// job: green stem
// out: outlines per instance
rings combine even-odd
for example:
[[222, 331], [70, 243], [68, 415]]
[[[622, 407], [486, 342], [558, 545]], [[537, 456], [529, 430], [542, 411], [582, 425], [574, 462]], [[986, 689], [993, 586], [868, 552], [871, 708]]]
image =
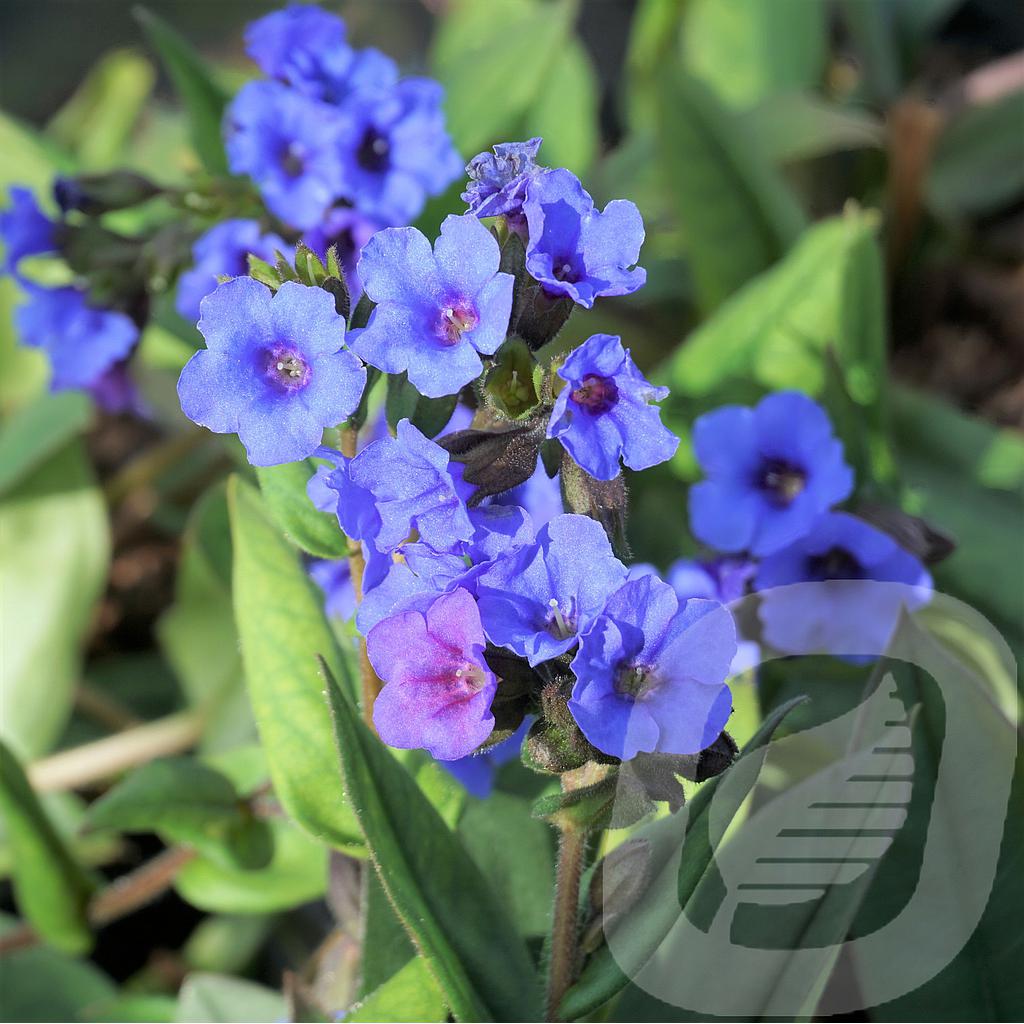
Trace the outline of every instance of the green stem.
[[579, 959], [579, 927], [578, 914], [580, 883], [587, 843], [587, 831], [568, 823], [560, 827], [559, 844], [550, 949], [547, 1006], [547, 1021], [559, 1021], [558, 1009], [563, 997], [574, 981]]

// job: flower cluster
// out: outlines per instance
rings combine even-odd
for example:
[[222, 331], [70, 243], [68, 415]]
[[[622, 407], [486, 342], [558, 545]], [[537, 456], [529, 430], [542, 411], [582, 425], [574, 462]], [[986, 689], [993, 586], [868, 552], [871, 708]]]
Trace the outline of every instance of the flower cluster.
[[855, 479], [825, 411], [813, 400], [798, 392], [780, 392], [765, 397], [756, 407], [724, 406], [696, 419], [693, 432], [695, 453], [706, 478], [690, 490], [690, 519], [693, 535], [722, 554], [705, 564], [676, 564], [669, 578], [682, 592], [711, 592], [726, 602], [735, 602], [752, 589], [760, 595], [758, 610], [763, 641], [771, 648], [789, 654], [825, 653], [858, 657], [883, 653], [902, 609], [912, 610], [928, 601], [932, 579], [919, 558], [903, 548], [894, 537], [861, 518], [833, 509], [852, 494]]
[[139, 340], [139, 324], [123, 310], [108, 307], [95, 300], [85, 282], [78, 281], [58, 287], [45, 287], [34, 282], [22, 272], [22, 261], [31, 257], [54, 255], [60, 251], [65, 225], [46, 216], [31, 191], [17, 186], [10, 190], [11, 205], [0, 213], [0, 237], [5, 247], [4, 270], [18, 282], [27, 299], [15, 311], [15, 325], [22, 344], [44, 351], [51, 366], [50, 386], [52, 390], [87, 389], [102, 406], [113, 411], [137, 407], [137, 399], [125, 372], [126, 362]]

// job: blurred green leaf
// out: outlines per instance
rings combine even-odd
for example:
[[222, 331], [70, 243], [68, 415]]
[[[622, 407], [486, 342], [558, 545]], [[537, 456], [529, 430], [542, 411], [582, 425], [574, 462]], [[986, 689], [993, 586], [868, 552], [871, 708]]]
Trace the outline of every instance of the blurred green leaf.
[[[0, 958], [0, 1020], [14, 1022], [82, 1021], [98, 1019], [88, 1015], [93, 1007], [101, 1007], [117, 997], [118, 989], [108, 976], [88, 962], [76, 959], [51, 947], [39, 946], [13, 950]], [[10, 917], [0, 915], [0, 936], [16, 927], [16, 922]]]
[[447, 126], [459, 151], [468, 157], [492, 143], [516, 137], [524, 116], [537, 96], [547, 73], [567, 43], [576, 8], [574, 0], [455, 0], [439, 23], [432, 52], [433, 71], [446, 89]]
[[554, 890], [553, 835], [549, 827], [532, 816], [530, 800], [495, 791], [484, 800], [474, 800], [469, 803], [459, 822], [459, 834], [467, 850], [496, 892], [504, 899], [510, 916], [521, 933], [528, 936], [542, 936], [549, 930], [551, 914], [551, 895]]
[[449, 1017], [441, 991], [423, 958], [415, 957], [392, 977], [346, 1013], [345, 1022], [401, 1022], [405, 1021], [434, 1022], [445, 1022]]
[[47, 133], [75, 156], [79, 168], [84, 171], [106, 170], [119, 161], [155, 84], [155, 71], [148, 60], [131, 50], [116, 50], [107, 54], [95, 65], [69, 100], [60, 108], [47, 125]]
[[0, 811], [3, 815], [8, 841], [13, 854], [13, 882], [19, 909], [39, 934], [54, 947], [69, 953], [84, 952], [92, 946], [92, 937], [86, 914], [88, 900], [95, 887], [94, 881], [76, 860], [45, 813], [15, 756], [4, 743], [0, 742]]
[[192, 758], [178, 757], [154, 761], [137, 768], [90, 807], [87, 818], [91, 827], [132, 832], [155, 831], [167, 844], [189, 844], [215, 863], [252, 870], [267, 866], [273, 854], [273, 838], [266, 823], [257, 819], [224, 775]]
[[684, 68], [715, 90], [721, 100], [739, 108], [751, 107], [774, 93], [818, 86], [823, 75], [827, 54], [827, 6], [815, 0], [771, 0], [688, 0], [684, 14], [682, 38]]
[[590, 56], [578, 39], [572, 37], [554, 60], [544, 80], [536, 101], [528, 113], [523, 137], [541, 136], [545, 141], [540, 156], [544, 164], [555, 167], [565, 167], [582, 177], [591, 165], [596, 155], [599, 141], [598, 130], [599, 83]]
[[745, 136], [754, 140], [755, 146], [777, 163], [804, 160], [842, 151], [868, 148], [881, 149], [885, 143], [885, 132], [881, 120], [865, 109], [843, 106], [824, 100], [810, 92], [789, 92], [770, 95], [740, 116], [739, 123]]
[[93, 406], [88, 396], [81, 392], [70, 391], [44, 395], [12, 414], [0, 427], [0, 496], [40, 463], [52, 456], [69, 441], [84, 430], [92, 418]]
[[[88, 1006], [88, 1018], [96, 1024], [115, 1024], [145, 1021], [151, 1024], [171, 1024], [176, 1020], [177, 1000], [170, 996], [155, 994], [136, 994], [128, 992], [104, 1002]], [[78, 1018], [85, 1020], [84, 1014]]]
[[357, 815], [385, 891], [438, 981], [456, 1020], [531, 1020], [539, 1018], [539, 998], [533, 965], [523, 940], [518, 936], [498, 899], [460, 843], [410, 777], [360, 719], [351, 701], [330, 677], [327, 686], [346, 792]]
[[838, 10], [859, 59], [861, 79], [865, 98], [880, 108], [886, 108], [900, 91], [904, 73], [898, 39], [892, 15], [895, 5], [888, 0], [840, 0]]
[[707, 312], [716, 307], [744, 283], [783, 256], [802, 230], [805, 219], [797, 201], [766, 158], [742, 132], [737, 116], [722, 106], [706, 86], [694, 79], [668, 70], [662, 74], [658, 96], [658, 153], [664, 187], [673, 198], [683, 235], [685, 254], [693, 270], [700, 307]]
[[0, 152], [4, 152], [4, 159], [0, 167], [0, 187], [5, 189], [12, 185], [21, 185], [32, 189], [38, 194], [44, 206], [54, 206], [50, 191], [54, 175], [60, 170], [68, 170], [71, 166], [70, 160], [41, 135], [0, 111]]
[[347, 678], [349, 652], [341, 651], [324, 614], [321, 596], [306, 574], [298, 554], [268, 519], [258, 492], [237, 477], [227, 485], [234, 551], [233, 588], [234, 606], [250, 699], [277, 796], [287, 813], [312, 835], [344, 851], [358, 854], [363, 847], [358, 822], [343, 796], [339, 766], [333, 749], [331, 721], [322, 697], [323, 687], [317, 668], [317, 655], [325, 658], [340, 678]]
[[0, 635], [4, 638], [1, 734], [21, 756], [39, 756], [48, 750], [59, 734], [70, 712], [74, 687], [80, 675], [81, 644], [106, 578], [110, 544], [105, 504], [77, 441], [39, 465], [5, 494], [0, 506], [0, 576], [3, 580], [3, 599], [0, 603]]
[[680, 29], [687, 0], [638, 0], [631, 24], [626, 57], [629, 121], [633, 132], [645, 132], [654, 127], [657, 101], [657, 81], [656, 70], [672, 58], [678, 48]]
[[232, 555], [225, 486], [221, 482], [206, 492], [192, 508], [182, 541], [182, 551], [177, 570], [174, 602], [157, 621], [157, 638], [164, 657], [172, 667], [190, 705], [201, 710], [205, 720], [201, 748], [206, 751], [227, 748], [254, 736], [254, 727], [245, 689], [230, 590]]
[[228, 976], [195, 972], [186, 977], [179, 993], [176, 1020], [181, 1024], [230, 1024], [234, 1022], [264, 1022], [272, 1024], [286, 1019], [286, 1003], [282, 994], [252, 982]]
[[221, 135], [222, 119], [229, 95], [216, 80], [205, 63], [188, 41], [160, 17], [143, 7], [137, 7], [134, 13], [147, 39], [159, 56], [185, 107], [190, 119], [192, 140], [197, 153], [206, 169], [212, 174], [224, 174], [228, 172], [227, 160]]
[[953, 120], [939, 138], [925, 184], [926, 202], [939, 217], [958, 219], [982, 216], [1010, 205], [1024, 194], [1024, 89], [993, 103], [969, 107]]
[[268, 915], [213, 914], [207, 917], [194, 929], [180, 952], [189, 969], [212, 973], [242, 974], [246, 972], [274, 929], [275, 921]]
[[400, 420], [408, 418], [428, 439], [434, 437], [443, 429], [450, 419], [458, 402], [458, 394], [433, 399], [422, 396], [409, 381], [406, 373], [395, 375], [388, 375], [385, 408], [388, 425], [394, 430]]
[[284, 532], [285, 536], [304, 551], [319, 558], [331, 559], [346, 558], [348, 554], [348, 540], [341, 531], [335, 515], [321, 512], [314, 506], [307, 493], [306, 486], [317, 468], [311, 459], [275, 466], [257, 468], [256, 473], [266, 505], [277, 524]]

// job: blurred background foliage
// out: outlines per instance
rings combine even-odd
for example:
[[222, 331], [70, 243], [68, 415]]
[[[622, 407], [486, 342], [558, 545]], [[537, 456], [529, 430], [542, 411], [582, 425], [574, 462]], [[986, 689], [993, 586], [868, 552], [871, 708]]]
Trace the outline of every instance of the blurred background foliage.
[[[433, 74], [446, 86], [450, 131], [465, 158], [496, 141], [544, 135], [543, 163], [573, 168], [599, 201], [628, 196], [644, 212], [648, 287], [569, 322], [567, 342], [601, 331], [621, 334], [643, 367], [672, 389], [665, 416], [684, 441], [674, 462], [632, 479], [630, 537], [636, 558], [662, 565], [696, 549], [686, 525], [686, 488], [697, 472], [687, 438], [692, 418], [712, 406], [791, 386], [823, 397], [846, 443], [864, 499], [893, 499], [955, 536], [959, 548], [937, 571], [938, 585], [991, 619], [1019, 658], [1024, 645], [1021, 507], [1024, 477], [1024, 6], [1005, 0], [355, 0], [338, 5], [355, 44], [380, 46], [408, 71]], [[179, 415], [173, 383], [199, 336], [167, 308], [157, 310], [136, 365], [153, 420], [100, 416], [81, 395], [47, 396], [40, 354], [16, 347], [11, 320], [16, 287], [0, 281], [0, 571], [3, 575], [3, 737], [17, 756], [4, 760], [5, 829], [0, 846], [6, 908], [28, 917], [49, 942], [3, 958], [4, 1019], [276, 1020], [295, 1013], [296, 994], [278, 995], [281, 972], [316, 956], [307, 982], [326, 1005], [350, 990], [357, 950], [336, 935], [351, 910], [344, 866], [327, 848], [366, 855], [346, 807], [328, 808], [339, 784], [327, 719], [315, 719], [316, 739], [265, 723], [306, 721], [294, 701], [319, 701], [319, 691], [291, 696], [286, 706], [251, 672], [247, 695], [237, 636], [261, 642], [248, 606], [260, 600], [288, 607], [286, 621], [262, 639], [283, 664], [332, 645], [340, 673], [351, 647], [326, 639], [315, 592], [289, 569], [296, 557], [241, 489], [229, 499], [222, 479], [245, 463], [225, 440], [196, 431]], [[171, 185], [221, 161], [219, 117], [224, 98], [255, 72], [242, 53], [242, 26], [274, 5], [257, 0], [151, 0], [149, 21], [122, 1], [9, 0], [0, 7], [0, 187], [24, 182], [45, 196], [54, 172], [129, 166]], [[430, 764], [408, 757], [405, 765], [483, 870], [517, 892], [516, 925], [535, 945], [545, 928], [552, 853], [544, 828], [528, 816], [532, 781], [510, 765], [487, 812]], [[966, 953], [907, 1003], [869, 1010], [875, 1019], [1009, 1019], [1022, 1005], [1019, 928], [1004, 915], [1021, 906], [1022, 788], [1017, 778], [997, 894]], [[156, 903], [95, 932], [84, 908], [98, 885], [183, 842], [200, 850]], [[445, 1011], [378, 892], [365, 938], [381, 955], [361, 994], [393, 982], [410, 1019], [441, 1020]], [[119, 787], [93, 801], [121, 771], [125, 735], [150, 758], [197, 748], [204, 761], [141, 783], [144, 801]], [[807, 669], [819, 719], [849, 707], [861, 693], [845, 666]], [[795, 688], [766, 681], [736, 714], [740, 741]], [[998, 658], [949, 626], [945, 639], [982, 674], [999, 675]], [[672, 1019], [668, 1009], [629, 989], [614, 1019]], [[269, 775], [289, 816], [246, 817]], [[428, 206], [419, 223], [428, 233], [460, 205], [457, 186]], [[205, 795], [173, 820], [159, 810], [186, 792]], [[942, 711], [926, 720], [922, 744], [942, 743]]]

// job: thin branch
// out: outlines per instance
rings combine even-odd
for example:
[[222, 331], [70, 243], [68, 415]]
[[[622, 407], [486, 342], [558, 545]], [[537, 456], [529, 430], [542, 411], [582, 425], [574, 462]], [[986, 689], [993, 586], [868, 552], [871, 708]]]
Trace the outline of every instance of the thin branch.
[[29, 765], [27, 774], [34, 788], [40, 792], [82, 788], [109, 779], [128, 769], [161, 757], [180, 753], [194, 746], [200, 737], [203, 724], [201, 716], [196, 711], [184, 711], [141, 725], [102, 739], [52, 755]]

